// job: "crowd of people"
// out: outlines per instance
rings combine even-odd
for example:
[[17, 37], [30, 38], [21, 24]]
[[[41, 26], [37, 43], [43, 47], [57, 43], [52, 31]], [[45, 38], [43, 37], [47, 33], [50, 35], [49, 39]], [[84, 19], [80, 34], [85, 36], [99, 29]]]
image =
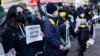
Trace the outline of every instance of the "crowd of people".
[[[5, 29], [3, 33], [1, 35], [2, 39], [2, 43], [4, 50], [5, 54], [6, 54], [10, 51], [12, 51], [12, 55], [19, 56], [37, 56], [67, 56], [68, 53], [70, 48], [71, 48], [71, 42], [75, 40], [73, 39], [77, 39], [79, 43], [79, 48], [78, 46], [79, 52], [80, 53], [76, 55], [80, 56], [84, 56], [84, 52], [85, 52], [87, 48], [87, 41], [92, 37], [94, 33], [94, 29], [93, 24], [96, 22], [93, 20], [94, 14], [94, 7], [93, 9], [92, 5], [86, 5], [86, 4], [77, 8], [72, 4], [68, 5], [70, 6], [64, 5], [61, 2], [57, 3], [47, 3], [44, 10], [44, 8], [41, 8], [41, 3], [39, 1], [37, 2], [38, 12], [37, 10], [34, 16], [31, 11], [28, 8], [27, 10], [27, 5], [25, 3], [21, 3], [13, 5], [9, 8], [7, 14], [5, 14], [6, 18], [5, 16], [6, 21], [5, 19], [3, 26], [6, 25], [6, 27], [2, 27]], [[41, 34], [43, 38], [43, 40], [42, 41], [38, 41], [30, 43], [31, 44], [26, 44], [26, 35], [25, 26], [29, 26], [30, 25], [40, 25], [41, 27]], [[100, 11], [99, 9], [98, 11]], [[99, 12], [98, 14], [100, 14]]]

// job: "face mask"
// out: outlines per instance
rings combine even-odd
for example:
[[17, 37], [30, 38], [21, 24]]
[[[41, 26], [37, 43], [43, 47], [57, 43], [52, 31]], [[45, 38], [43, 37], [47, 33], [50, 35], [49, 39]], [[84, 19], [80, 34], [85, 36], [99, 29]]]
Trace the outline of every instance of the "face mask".
[[83, 13], [79, 15], [81, 16], [80, 17], [84, 18], [85, 15]]
[[80, 25], [81, 28], [85, 28], [87, 26], [85, 25]]
[[86, 10], [86, 7], [82, 8], [85, 10]]
[[91, 12], [88, 12], [89, 15], [91, 15]]
[[54, 17], [57, 17], [58, 16], [58, 12], [56, 10], [53, 14]]
[[16, 16], [16, 20], [21, 23], [25, 23], [25, 15], [24, 14], [20, 14]]
[[66, 16], [66, 12], [61, 12], [59, 13], [60, 17], [64, 18]]

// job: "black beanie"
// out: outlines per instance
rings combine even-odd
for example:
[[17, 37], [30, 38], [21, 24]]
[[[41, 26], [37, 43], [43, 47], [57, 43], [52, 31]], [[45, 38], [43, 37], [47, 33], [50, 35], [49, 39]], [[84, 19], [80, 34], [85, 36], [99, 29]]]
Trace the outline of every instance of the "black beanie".
[[57, 8], [57, 7], [55, 3], [48, 3], [46, 6], [46, 8], [47, 12], [51, 14], [58, 9]]
[[59, 7], [63, 5], [62, 4], [61, 2], [58, 2], [58, 5]]

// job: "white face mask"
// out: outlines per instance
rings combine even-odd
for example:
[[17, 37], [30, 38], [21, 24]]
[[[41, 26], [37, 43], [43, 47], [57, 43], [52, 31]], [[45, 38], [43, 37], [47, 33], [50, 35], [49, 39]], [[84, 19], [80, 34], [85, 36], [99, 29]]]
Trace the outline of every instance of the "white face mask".
[[58, 11], [55, 11], [53, 14], [54, 17], [57, 17], [58, 15]]

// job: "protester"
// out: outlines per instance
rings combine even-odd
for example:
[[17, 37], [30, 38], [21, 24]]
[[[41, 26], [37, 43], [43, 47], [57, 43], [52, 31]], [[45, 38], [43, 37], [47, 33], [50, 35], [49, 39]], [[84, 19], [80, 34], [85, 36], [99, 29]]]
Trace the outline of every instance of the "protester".
[[[70, 29], [70, 24], [68, 20], [69, 19], [68, 14], [68, 10], [67, 12], [65, 8], [61, 8], [60, 10], [59, 8], [59, 14], [58, 12], [59, 17], [58, 26], [61, 37], [61, 41], [64, 46], [69, 45], [65, 43], [71, 42], [70, 41], [70, 36], [71, 38], [70, 33], [69, 27]], [[63, 56], [67, 56], [68, 52], [69, 52], [69, 48], [68, 48], [64, 50], [63, 55]], [[67, 25], [67, 23], [68, 23], [68, 24]], [[68, 41], [68, 39], [69, 39], [69, 40]], [[71, 44], [70, 43], [70, 45], [71, 45]]]
[[3, 44], [4, 50], [6, 54], [11, 51], [11, 54], [17, 56], [35, 56], [39, 47], [39, 45], [37, 48], [37, 42], [33, 42], [29, 44], [26, 44], [26, 39], [25, 30], [25, 26], [30, 25], [26, 18], [24, 12], [23, 14], [24, 9], [19, 5], [12, 5], [9, 9], [7, 15], [7, 28], [3, 34], [2, 33], [3, 40]]
[[56, 25], [58, 24], [56, 24], [57, 20], [56, 18], [58, 14], [58, 13], [56, 5], [53, 3], [48, 3], [46, 6], [47, 13], [48, 13], [46, 17], [44, 18], [48, 19], [44, 22], [43, 30], [45, 37], [44, 37], [45, 51], [46, 56], [62, 56], [63, 55], [62, 52], [64, 51], [64, 47], [61, 43], [60, 39], [61, 37], [58, 29]]
[[23, 13], [25, 14], [26, 18], [30, 23], [30, 24], [34, 24], [32, 23], [36, 20], [35, 19], [29, 9], [27, 9], [27, 7], [26, 3], [22, 2], [18, 4], [24, 9]]
[[85, 14], [84, 10], [79, 10], [77, 19], [76, 20], [76, 25], [75, 32], [77, 30], [80, 25], [81, 22], [83, 21], [86, 22], [86, 24], [88, 23], [86, 21]]
[[79, 53], [78, 56], [84, 56], [84, 53], [86, 49], [86, 43], [89, 38], [90, 34], [89, 33], [88, 25], [87, 27], [86, 22], [83, 21], [83, 23], [82, 21], [77, 31], [78, 40], [80, 47]]
[[93, 9], [87, 8], [85, 12], [85, 17], [87, 22], [90, 21], [92, 22], [93, 16], [94, 16], [92, 10]]

